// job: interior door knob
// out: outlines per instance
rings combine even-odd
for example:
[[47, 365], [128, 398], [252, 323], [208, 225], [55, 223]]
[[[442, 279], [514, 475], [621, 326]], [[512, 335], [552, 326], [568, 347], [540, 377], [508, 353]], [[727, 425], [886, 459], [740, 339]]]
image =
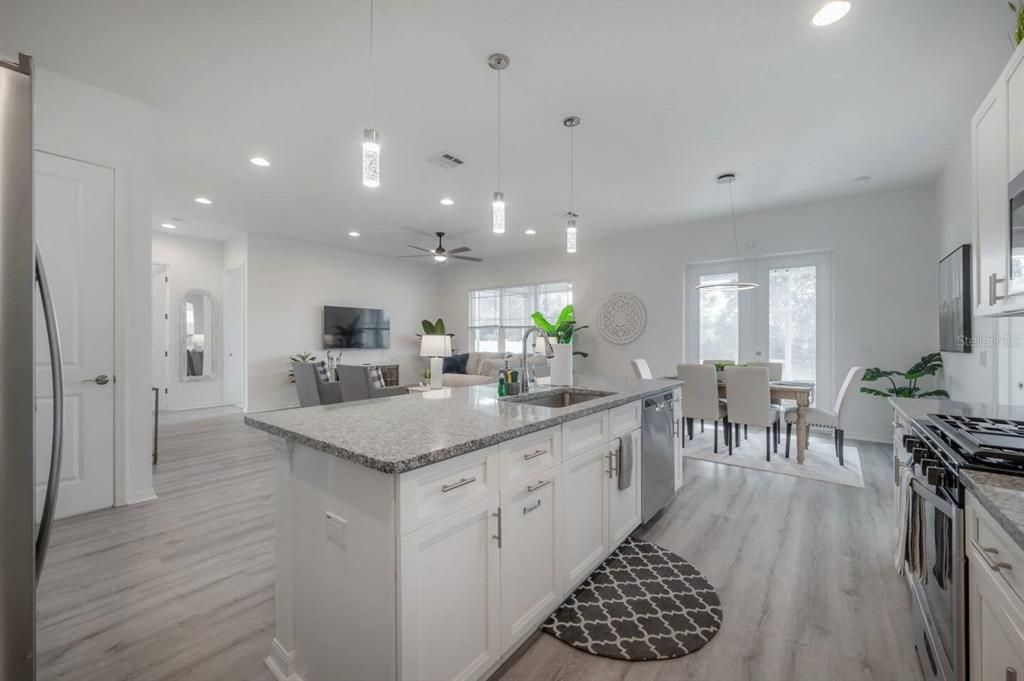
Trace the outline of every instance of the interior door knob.
[[110, 380], [109, 375], [101, 374], [92, 379], [88, 379], [98, 384], [103, 385], [107, 384]]

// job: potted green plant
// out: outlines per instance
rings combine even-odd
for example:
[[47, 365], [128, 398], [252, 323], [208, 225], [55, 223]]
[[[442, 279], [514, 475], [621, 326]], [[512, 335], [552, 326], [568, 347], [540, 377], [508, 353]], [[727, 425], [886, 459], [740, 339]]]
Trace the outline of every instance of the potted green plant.
[[585, 353], [573, 353], [573, 338], [577, 332], [588, 327], [587, 325], [578, 326], [574, 316], [574, 306], [570, 303], [562, 309], [555, 322], [551, 322], [539, 311], [533, 313], [532, 318], [536, 326], [552, 341], [553, 356], [551, 360], [551, 385], [572, 385], [573, 365], [573, 354], [580, 354], [585, 357]]
[[[943, 366], [942, 358], [940, 352], [933, 352], [925, 355], [909, 369], [904, 372], [893, 370], [885, 370], [875, 367], [866, 370], [862, 380], [866, 382], [872, 382], [884, 379], [890, 381], [891, 387], [881, 390], [875, 388], [862, 386], [859, 391], [865, 394], [884, 397], [922, 398], [929, 397], [941, 397], [948, 398], [949, 394], [944, 389], [936, 389], [924, 391], [917, 385], [918, 380], [926, 376], [935, 376]], [[908, 380], [907, 385], [898, 385], [893, 378], [897, 376]]]
[[295, 362], [304, 363], [315, 363], [318, 361], [316, 355], [312, 353], [302, 352], [289, 357], [289, 368], [288, 375], [291, 383], [295, 383], [294, 372], [291, 367], [291, 364]]

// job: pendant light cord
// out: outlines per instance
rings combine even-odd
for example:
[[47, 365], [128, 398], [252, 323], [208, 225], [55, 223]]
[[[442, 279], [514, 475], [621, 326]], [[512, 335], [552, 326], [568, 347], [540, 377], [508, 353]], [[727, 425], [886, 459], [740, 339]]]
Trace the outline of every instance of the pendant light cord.
[[501, 191], [502, 161], [502, 128], [501, 85], [501, 72], [500, 68], [497, 72], [497, 164], [497, 191]]
[[574, 132], [575, 126], [569, 128], [570, 130], [570, 212], [575, 216], [574, 199], [574, 174], [575, 164], [574, 141]]
[[370, 98], [369, 96], [370, 119], [370, 124], [372, 128], [375, 124], [374, 117], [375, 81], [375, 62], [374, 39], [374, 0], [369, 0], [369, 59], [370, 63], [369, 74]]
[[737, 261], [739, 260], [738, 234], [737, 231], [735, 209], [732, 182], [729, 186], [730, 208], [734, 238], [734, 248]]

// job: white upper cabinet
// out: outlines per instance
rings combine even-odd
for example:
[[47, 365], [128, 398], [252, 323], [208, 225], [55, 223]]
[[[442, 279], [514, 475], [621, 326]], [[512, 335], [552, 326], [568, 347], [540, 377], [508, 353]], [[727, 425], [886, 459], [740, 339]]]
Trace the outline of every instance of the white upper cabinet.
[[1012, 179], [1024, 171], [1024, 51], [1017, 51], [1008, 66], [1006, 79], [1007, 87], [1008, 139], [1008, 179]]

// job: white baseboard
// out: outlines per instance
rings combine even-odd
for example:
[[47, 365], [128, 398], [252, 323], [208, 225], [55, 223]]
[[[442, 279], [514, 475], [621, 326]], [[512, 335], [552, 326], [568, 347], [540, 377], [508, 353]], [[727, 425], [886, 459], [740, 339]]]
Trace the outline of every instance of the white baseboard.
[[131, 505], [158, 499], [154, 489], [150, 487], [132, 492], [128, 493], [125, 498], [124, 505]]
[[268, 668], [277, 681], [303, 681], [295, 670], [295, 661], [296, 655], [294, 651], [287, 651], [281, 643], [275, 637], [272, 641], [271, 648], [271, 654], [265, 659], [265, 663]]
[[191, 406], [172, 408], [168, 407], [164, 407], [162, 411], [177, 413], [222, 407], [237, 406], [226, 402], [215, 402], [201, 405], [189, 405]]

